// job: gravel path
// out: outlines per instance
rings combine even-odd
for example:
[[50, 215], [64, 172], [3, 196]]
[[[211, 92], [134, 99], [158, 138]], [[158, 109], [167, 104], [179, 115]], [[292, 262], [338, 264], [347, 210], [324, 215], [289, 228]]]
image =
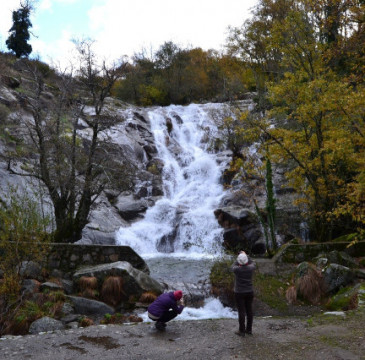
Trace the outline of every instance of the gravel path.
[[153, 360], [174, 359], [225, 359], [264, 360], [271, 359], [352, 360], [365, 359], [365, 316], [363, 312], [355, 315], [337, 316], [323, 316], [311, 318], [296, 317], [280, 318], [254, 318], [254, 336], [239, 337], [233, 333], [237, 328], [237, 321], [231, 319], [191, 321], [174, 321], [168, 324], [166, 331], [159, 333], [149, 322], [130, 325], [121, 325], [95, 326], [51, 333], [0, 339], [0, 359], [70, 360], [81, 359], [149, 359]]

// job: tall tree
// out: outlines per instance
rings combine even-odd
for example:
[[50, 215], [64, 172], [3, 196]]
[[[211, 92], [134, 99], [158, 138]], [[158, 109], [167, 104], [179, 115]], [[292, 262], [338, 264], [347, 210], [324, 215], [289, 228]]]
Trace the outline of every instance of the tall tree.
[[[123, 75], [125, 63], [108, 66], [105, 62], [99, 63], [93, 53], [91, 41], [82, 41], [77, 43], [80, 56], [80, 66], [76, 77], [61, 73], [58, 78], [54, 101], [43, 101], [46, 89], [44, 76], [29, 61], [28, 72], [31, 76], [32, 91], [26, 98], [27, 105], [33, 117], [24, 120], [30, 140], [28, 147], [36, 156], [27, 160], [27, 166], [23, 166], [21, 175], [34, 177], [42, 182], [47, 190], [53, 206], [56, 226], [55, 241], [74, 242], [80, 238], [82, 230], [87, 223], [91, 207], [106, 186], [119, 190], [129, 188], [133, 183], [132, 177], [133, 168], [110, 143], [104, 131], [112, 125], [121, 120], [105, 109], [105, 102], [115, 81]], [[78, 124], [80, 118], [88, 124], [89, 128], [88, 136], [82, 136], [78, 130]], [[12, 161], [9, 161], [9, 169], [12, 169]]]
[[10, 35], [6, 42], [8, 49], [14, 52], [17, 58], [23, 57], [27, 57], [32, 51], [32, 46], [28, 43], [30, 36], [29, 30], [32, 26], [30, 19], [31, 12], [33, 9], [30, 0], [26, 0], [20, 3], [20, 8], [12, 13], [13, 24], [9, 31]]

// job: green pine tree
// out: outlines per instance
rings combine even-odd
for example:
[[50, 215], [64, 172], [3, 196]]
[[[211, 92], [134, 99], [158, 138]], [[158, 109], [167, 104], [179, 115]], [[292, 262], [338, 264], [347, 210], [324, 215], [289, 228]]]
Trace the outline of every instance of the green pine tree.
[[33, 27], [29, 18], [32, 10], [31, 4], [27, 1], [25, 3], [21, 3], [20, 8], [12, 13], [13, 25], [9, 31], [10, 35], [6, 42], [8, 49], [14, 52], [17, 58], [19, 58], [23, 56], [26, 57], [32, 52], [32, 46], [28, 42], [30, 37], [29, 28]]

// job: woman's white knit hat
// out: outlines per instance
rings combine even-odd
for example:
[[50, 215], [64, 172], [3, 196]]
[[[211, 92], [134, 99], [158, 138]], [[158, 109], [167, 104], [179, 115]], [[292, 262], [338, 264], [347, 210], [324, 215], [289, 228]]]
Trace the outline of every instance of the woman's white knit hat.
[[241, 252], [238, 256], [237, 258], [237, 262], [241, 265], [244, 265], [248, 263], [248, 258], [245, 252]]

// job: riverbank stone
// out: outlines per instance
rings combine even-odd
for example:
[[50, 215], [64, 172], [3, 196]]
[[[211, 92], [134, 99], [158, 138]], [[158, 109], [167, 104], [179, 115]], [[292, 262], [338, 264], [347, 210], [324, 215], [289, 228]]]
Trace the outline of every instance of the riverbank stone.
[[65, 327], [61, 321], [48, 317], [43, 317], [35, 321], [30, 325], [29, 332], [31, 334], [37, 334], [42, 332], [46, 332], [58, 330], [63, 330]]
[[114, 314], [115, 312], [114, 308], [102, 302], [94, 300], [81, 297], [72, 296], [68, 296], [68, 299], [72, 302], [75, 312], [82, 315], [99, 315], [103, 316], [106, 314]]

